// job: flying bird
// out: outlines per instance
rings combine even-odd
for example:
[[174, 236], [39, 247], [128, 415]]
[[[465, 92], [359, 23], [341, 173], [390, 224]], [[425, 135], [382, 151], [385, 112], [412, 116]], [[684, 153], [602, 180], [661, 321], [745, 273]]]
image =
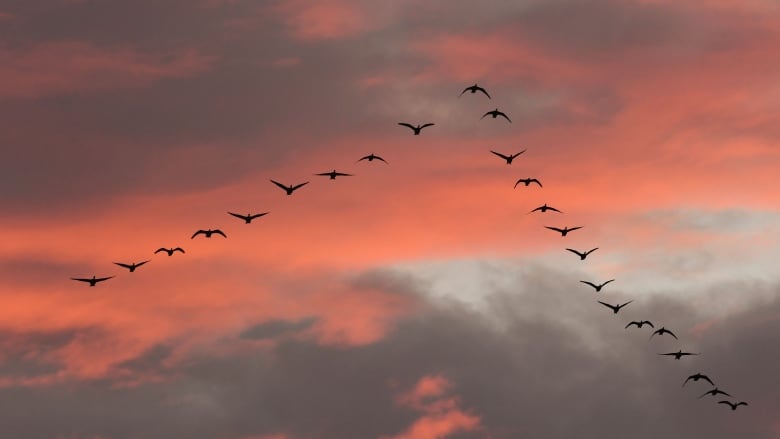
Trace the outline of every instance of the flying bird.
[[71, 278], [72, 280], [84, 282], [89, 283], [90, 287], [93, 287], [99, 282], [105, 281], [114, 277], [114, 276], [105, 277], [101, 278], [97, 278], [93, 275], [92, 279], [88, 278]]
[[172, 256], [174, 252], [178, 251], [184, 254], [185, 252], [181, 247], [178, 247], [174, 248], [167, 248], [169, 249], [164, 248], [160, 248], [155, 251], [154, 254], [156, 254], [160, 252], [165, 252], [169, 255], [167, 256]]
[[370, 162], [376, 159], [377, 160], [381, 161], [387, 164], [388, 162], [384, 159], [383, 158], [372, 153], [371, 154], [363, 157], [356, 162], [356, 163], [360, 161], [367, 160]]
[[597, 302], [609, 308], [613, 311], [614, 314], [616, 314], [624, 307], [633, 302], [633, 300], [630, 301], [622, 304], [617, 305], [613, 305], [600, 301]]
[[490, 152], [506, 161], [507, 165], [510, 165], [514, 159], [525, 152], [527, 150], [523, 150], [517, 153], [509, 155], [505, 155], [501, 153], [491, 150], [490, 151]]
[[585, 252], [580, 252], [574, 249], [568, 248], [565, 249], [579, 256], [581, 260], [585, 260], [588, 255], [593, 252], [597, 250], [598, 250], [598, 248], [594, 248]]
[[231, 212], [226, 212], [229, 214], [234, 217], [239, 218], [245, 221], [246, 224], [250, 224], [252, 220], [262, 216], [266, 215], [271, 212], [258, 213], [256, 214], [251, 214], [243, 215]]
[[614, 281], [616, 279], [611, 279], [598, 285], [597, 285], [588, 281], [583, 281], [581, 280], [580, 282], [591, 286], [592, 287], [597, 291], [595, 292], [600, 292], [603, 287], [608, 284]]
[[524, 179], [520, 179], [515, 183], [514, 188], [515, 188], [519, 185], [517, 184], [523, 183], [526, 187], [530, 185], [531, 183], [535, 183], [542, 187], [542, 185], [538, 179], [534, 178], [526, 178]]
[[529, 214], [534, 212], [539, 211], [543, 213], [549, 210], [555, 212], [562, 213], [561, 211], [553, 207], [549, 206], [545, 203], [545, 204], [536, 208], [529, 212], [528, 211]]
[[561, 233], [561, 237], [565, 237], [569, 232], [583, 228], [581, 226], [569, 228], [565, 227], [562, 229], [554, 227], [545, 226], [545, 228]]
[[338, 172], [334, 169], [333, 171], [315, 174], [315, 175], [322, 176], [329, 176], [331, 180], [335, 180], [337, 176], [352, 176], [354, 175], [350, 174]]
[[429, 126], [433, 126], [435, 124], [433, 123], [427, 123], [420, 125], [415, 126], [408, 123], [403, 123], [399, 122], [398, 125], [405, 126], [413, 130], [414, 131], [414, 135], [419, 135], [422, 129], [423, 129]]
[[296, 190], [305, 185], [309, 183], [308, 181], [294, 186], [292, 185], [286, 186], [283, 184], [273, 180], [269, 180], [274, 184], [282, 189], [286, 192], [288, 196], [290, 195]]
[[217, 234], [222, 236], [226, 239], [226, 236], [224, 232], [223, 232], [219, 229], [213, 229], [202, 230], [202, 229], [197, 231], [192, 235], [191, 239], [193, 239], [197, 236], [201, 234], [205, 235], [206, 238], [211, 238], [212, 234]]
[[706, 375], [700, 373], [696, 373], [696, 374], [689, 376], [684, 382], [682, 386], [683, 387], [686, 385], [689, 380], [694, 380], [692, 381], [696, 382], [700, 380], [704, 380], [710, 383], [713, 387], [715, 386], [711, 379]]
[[504, 117], [507, 121], [511, 123], [511, 121], [507, 115], [496, 108], [495, 110], [489, 111], [484, 114], [480, 119], [480, 120], [489, 115], [494, 119], [500, 116]]
[[638, 321], [633, 321], [629, 323], [625, 326], [625, 329], [629, 328], [630, 326], [634, 325], [641, 329], [644, 325], [647, 325], [653, 328], [654, 328], [654, 325], [649, 321], [645, 320], [642, 320]]
[[716, 387], [714, 387], [714, 388], [706, 392], [697, 398], [700, 399], [708, 395], [716, 396], [718, 394], [722, 394], [726, 396], [732, 397], [733, 396], [721, 390]]
[[683, 356], [700, 355], [699, 353], [695, 353], [683, 352], [680, 350], [676, 351], [678, 352], [663, 353], [657, 355], [674, 356], [675, 360], [680, 360]]
[[724, 400], [718, 402], [718, 404], [725, 404], [729, 405], [732, 410], [732, 411], [736, 410], [738, 406], [743, 405], [748, 406], [748, 403], [747, 403], [743, 401], [736, 403], [734, 403]]
[[669, 330], [664, 327], [660, 327], [662, 328], [656, 330], [651, 334], [650, 339], [655, 335], [657, 334], [662, 336], [665, 333], [670, 335], [676, 339], [678, 339], [678, 338], [673, 332]]
[[114, 262], [114, 264], [127, 269], [130, 271], [128, 272], [134, 272], [136, 268], [137, 268], [145, 264], [151, 260], [147, 260], [142, 262], [129, 264]]
[[491, 97], [485, 89], [479, 86], [476, 83], [473, 85], [465, 88], [459, 96], [459, 97], [463, 95], [464, 93], [468, 91], [473, 94], [479, 91], [483, 93], [490, 99], [492, 99]]

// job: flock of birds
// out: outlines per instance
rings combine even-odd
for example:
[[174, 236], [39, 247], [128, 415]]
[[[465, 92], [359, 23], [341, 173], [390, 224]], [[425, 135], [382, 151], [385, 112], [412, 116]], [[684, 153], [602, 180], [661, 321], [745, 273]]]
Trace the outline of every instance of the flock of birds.
[[[719, 389], [708, 375], [698, 372], [684, 379], [683, 388], [690, 381], [705, 381], [713, 387], [698, 397], [700, 399], [710, 395], [714, 397], [720, 395], [732, 397], [729, 393]], [[625, 329], [635, 326], [639, 330], [646, 325], [654, 329], [648, 340], [652, 340], [655, 335], [661, 336], [668, 335], [678, 340], [677, 334], [663, 326], [657, 329], [650, 320], [629, 321]], [[284, 191], [289, 196], [309, 183], [309, 181], [292, 185], [287, 185], [272, 179], [269, 181]], [[256, 219], [264, 216], [271, 212], [240, 214], [227, 211], [228, 214], [249, 224]], [[201, 235], [207, 238], [217, 235], [227, 238], [226, 234], [220, 229], [200, 229], [193, 233], [191, 240]], [[433, 122], [415, 125], [405, 122], [399, 122], [398, 125], [410, 128], [414, 135], [420, 135], [423, 129], [435, 125]], [[98, 283], [114, 278], [115, 276], [100, 277], [92, 276], [92, 278], [71, 278], [72, 280], [88, 283], [92, 288]], [[616, 305], [599, 300], [597, 302], [617, 314], [624, 308], [633, 302], [633, 299]], [[559, 228], [545, 225], [545, 228], [558, 233], [565, 238], [569, 233], [584, 228], [580, 226]], [[507, 155], [493, 150], [489, 152], [502, 159], [509, 165], [526, 150]], [[118, 266], [132, 272], [151, 261], [150, 260], [130, 263], [113, 262]], [[564, 249], [574, 254], [583, 261], [600, 248], [596, 247], [585, 251], [569, 248]], [[616, 279], [610, 279], [600, 283], [582, 280], [580, 282], [591, 287], [598, 293]], [[661, 353], [657, 355], [673, 357], [679, 361], [682, 357], [700, 355], [700, 353], [686, 352], [681, 349], [675, 352]], [[341, 177], [353, 176], [354, 175], [334, 170], [315, 174], [317, 176], [325, 176], [332, 180]], [[562, 211], [546, 204], [532, 209], [528, 214], [552, 212], [563, 213]], [[468, 92], [472, 94], [479, 92], [492, 99], [484, 88], [475, 84], [464, 89], [458, 97]], [[164, 253], [171, 257], [177, 252], [184, 254], [185, 250], [180, 247], [168, 248], [160, 247], [153, 254]], [[485, 113], [480, 119], [490, 116], [494, 119], [500, 116], [511, 124], [511, 119], [497, 108]], [[516, 181], [514, 188], [522, 183], [526, 187], [535, 184], [542, 188], [542, 183], [536, 178], [523, 178]], [[744, 401], [719, 400], [717, 404], [724, 404], [735, 410], [740, 406], [749, 404]], [[372, 162], [376, 160], [389, 164], [384, 158], [372, 153], [359, 159], [356, 163], [363, 161]]]

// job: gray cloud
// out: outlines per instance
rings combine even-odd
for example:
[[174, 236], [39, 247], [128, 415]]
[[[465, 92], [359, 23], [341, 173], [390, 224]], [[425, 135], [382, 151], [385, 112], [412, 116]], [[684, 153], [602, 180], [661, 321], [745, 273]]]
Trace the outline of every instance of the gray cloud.
[[240, 338], [258, 340], [273, 338], [288, 334], [295, 333], [308, 329], [319, 320], [315, 317], [311, 317], [296, 321], [280, 320], [273, 320], [261, 323], [249, 328], [240, 334]]

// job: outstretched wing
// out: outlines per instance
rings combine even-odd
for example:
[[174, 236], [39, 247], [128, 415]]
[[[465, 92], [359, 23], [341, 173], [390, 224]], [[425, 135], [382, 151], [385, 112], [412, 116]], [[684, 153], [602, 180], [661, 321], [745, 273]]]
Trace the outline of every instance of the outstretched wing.
[[478, 91], [481, 91], [483, 93], [490, 99], [492, 99], [491, 97], [485, 89], [481, 87], [476, 87], [477, 92]]
[[414, 132], [418, 128], [408, 123], [398, 123], [398, 125], [405, 126], [413, 130]]
[[[615, 281], [615, 279], [611, 279], [607, 281], [606, 281], [601, 284], [601, 288], [602, 287], [614, 281]], [[575, 229], [571, 229], [569, 230], [573, 230]]]
[[673, 333], [674, 332], [668, 330], [668, 329], [663, 330], [674, 338], [677, 339], [679, 338]]
[[212, 231], [212, 233], [221, 235], [222, 236], [226, 238], [227, 237], [225, 233], [219, 229], [216, 229]]
[[618, 306], [619, 310], [620, 309], [624, 307], [633, 302], [633, 300], [631, 300], [629, 301], [624, 303]]
[[613, 305], [600, 301], [596, 301], [599, 303], [609, 308], [614, 311], [617, 307]]
[[525, 184], [526, 181], [528, 181], [524, 179], [521, 179], [517, 180], [514, 186], [514, 188], [516, 188], [518, 184], [522, 183], [521, 182]]
[[323, 173], [319, 173], [313, 175], [322, 176], [330, 176], [335, 173], [330, 172], [327, 172]]
[[163, 251], [166, 252], [168, 252], [168, 249], [164, 248], [160, 248], [158, 249], [153, 253], [156, 254]]
[[100, 282], [105, 281], [114, 277], [115, 276], [107, 276], [109, 277], [98, 278], [94, 279], [94, 282]]
[[485, 113], [480, 119], [480, 120], [487, 116], [492, 114], [493, 112], [494, 111], [489, 111]]
[[472, 86], [468, 86], [470, 87], [467, 87], [463, 90], [459, 96], [460, 97], [466, 92], [471, 90], [472, 88]]
[[499, 111], [497, 114], [503, 117], [509, 122], [511, 123], [512, 122], [508, 116], [504, 113]]
[[585, 284], [589, 285], [595, 289], [598, 289], [598, 286], [594, 284], [593, 283], [588, 281], [584, 281], [580, 280], [580, 282]]
[[731, 401], [721, 400], [723, 401], [719, 401], [718, 404], [724, 404], [729, 405], [732, 409], [736, 409], [736, 407], [737, 405], [730, 402]]
[[561, 233], [565, 232], [564, 231], [564, 230], [559, 228], [547, 226], [545, 226], [545, 228]]
[[585, 251], [585, 256], [589, 255], [590, 254], [594, 251], [598, 250], [598, 248], [594, 248], [590, 250], [586, 252]]
[[334, 175], [339, 176], [353, 176], [352, 174], [337, 172], [335, 172]]
[[584, 256], [582, 255], [587, 255], [587, 253], [581, 253], [578, 251], [570, 248], [566, 248], [566, 250], [571, 252], [579, 256], [580, 257]]
[[741, 405], [749, 406], [748, 405], [748, 403], [743, 401], [736, 403], [735, 406], [736, 407], [737, 407]]
[[149, 260], [145, 260], [147, 261], [143, 261], [139, 263], [137, 263], [135, 264], [136, 268], [141, 266], [151, 261]]
[[[131, 269], [133, 268], [133, 266], [129, 264], [120, 263], [116, 262], [114, 262], [114, 264], [124, 268]], [[139, 265], [140, 267], [140, 264]]]
[[301, 187], [309, 183], [308, 180], [307, 182], [301, 183], [295, 186], [293, 186], [291, 190], [296, 190]]
[[178, 247], [177, 247], [172, 250], [173, 252], [178, 251], [182, 252], [180, 253], [185, 253], [185, 252], [182, 248]]
[[195, 239], [193, 238], [200, 234], [206, 234], [206, 231], [202, 230], [197, 230], [191, 237], [191, 239]]
[[264, 213], [259, 213], [252, 215], [248, 217], [250, 220], [253, 219], [267, 215], [267, 214], [271, 212], [262, 212]]
[[625, 330], [626, 329], [630, 326], [634, 325], [638, 327], [636, 328], [640, 328], [641, 327], [639, 323], [640, 322], [633, 321], [631, 322], [625, 326]]
[[93, 279], [83, 278], [69, 278], [72, 280], [84, 282], [91, 282], [92, 280]]
[[551, 210], [559, 213], [563, 213], [561, 211], [553, 207], [547, 206], [547, 210]]
[[420, 129], [421, 129], [425, 128], [429, 126], [433, 126], [435, 124], [433, 123], [426, 123], [422, 125], [421, 124]]
[[542, 186], [542, 185], [539, 180], [534, 178], [535, 179], [530, 179], [530, 183], [531, 182], [538, 184], [541, 188]]
[[714, 386], [714, 384], [712, 380], [707, 376], [706, 375], [702, 375], [701, 378], [702, 379], [706, 380], [708, 382], [712, 385]]
[[582, 226], [577, 226], [579, 227], [573, 227], [568, 229], [568, 231], [572, 231], [577, 230], [582, 228]]
[[387, 164], [389, 163], [384, 159], [382, 157], [378, 156], [375, 155], [374, 158], [383, 162]]
[[513, 159], [517, 157], [527, 151], [528, 150], [523, 150], [517, 153], [512, 155], [512, 157]]
[[237, 218], [239, 218], [246, 221], [247, 219], [251, 219], [255, 217], [253, 216], [251, 217], [242, 215], [240, 214], [230, 212], [226, 212], [233, 216]]
[[655, 328], [653, 324], [649, 321], [644, 321], [644, 323], [648, 324], [651, 328]]
[[270, 181], [276, 185], [277, 186], [286, 191], [289, 188], [283, 184], [278, 182], [271, 179]]
[[500, 153], [496, 152], [492, 150], [490, 152], [500, 157], [505, 160], [509, 160], [510, 158], [510, 157]]

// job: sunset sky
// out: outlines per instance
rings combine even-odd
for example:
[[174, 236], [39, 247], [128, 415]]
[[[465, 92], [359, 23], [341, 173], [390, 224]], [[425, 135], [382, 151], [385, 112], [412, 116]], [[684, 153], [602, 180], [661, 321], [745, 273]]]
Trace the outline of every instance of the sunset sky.
[[[328, 0], [2, 0], [0, 12], [0, 437], [30, 439], [257, 439], [780, 438], [780, 416], [780, 82], [780, 2], [773, 0]], [[698, 397], [712, 386], [683, 380], [700, 371], [733, 397]], [[652, 329], [623, 328], [632, 320], [648, 320], [677, 334], [649, 339]], [[309, 184], [288, 196], [268, 180]], [[436, 123], [417, 136], [397, 122]], [[216, 228], [228, 236], [190, 239], [195, 230]], [[270, 214], [247, 224], [226, 212]], [[680, 350], [702, 354], [680, 360], [656, 354]], [[524, 153], [508, 165], [489, 151]], [[112, 264], [152, 260], [132, 273]], [[631, 304], [615, 315], [596, 301]], [[314, 174], [334, 170], [355, 175], [332, 180]], [[517, 179], [531, 177], [544, 185], [512, 188]], [[544, 227], [582, 226], [565, 237]], [[581, 282], [614, 280], [599, 293]], [[596, 250], [583, 262], [565, 248]], [[115, 277], [94, 287], [71, 279]], [[476, 82], [493, 96], [460, 92]], [[513, 121], [480, 116], [498, 107]], [[158, 248], [179, 246], [186, 254], [152, 254]], [[527, 214], [544, 202], [563, 211]], [[748, 401], [735, 412], [716, 401]], [[389, 162], [356, 161], [373, 152]]]

